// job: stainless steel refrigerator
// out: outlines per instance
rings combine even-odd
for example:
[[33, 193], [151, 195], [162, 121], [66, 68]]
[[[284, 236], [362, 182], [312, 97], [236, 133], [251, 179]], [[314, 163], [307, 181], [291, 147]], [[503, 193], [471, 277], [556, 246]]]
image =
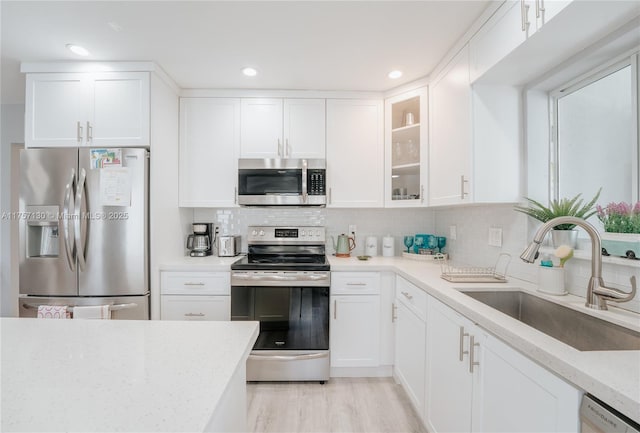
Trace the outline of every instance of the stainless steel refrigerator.
[[20, 164], [19, 227], [20, 260], [19, 265], [19, 309], [21, 317], [36, 317], [39, 305], [64, 305], [69, 306], [110, 305], [112, 319], [149, 319], [149, 230], [148, 204], [149, 152], [145, 149], [124, 148], [120, 149], [59, 148], [55, 149], [25, 149], [20, 152]]

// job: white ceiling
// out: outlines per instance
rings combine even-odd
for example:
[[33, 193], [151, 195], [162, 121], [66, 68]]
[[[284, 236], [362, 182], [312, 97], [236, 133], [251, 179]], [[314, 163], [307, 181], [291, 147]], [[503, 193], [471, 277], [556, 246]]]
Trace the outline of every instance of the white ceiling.
[[[1, 21], [2, 103], [16, 103], [24, 101], [24, 79], [18, 70], [21, 61], [67, 61], [80, 59], [64, 48], [67, 43], [85, 46], [92, 54], [87, 60], [155, 61], [183, 88], [291, 89], [383, 91], [428, 75], [447, 52], [488, 5], [490, 1], [288, 1], [282, 2], [260, 1], [155, 1], [105, 2], [13, 1], [1, 0]], [[254, 66], [259, 72], [258, 77], [248, 78], [239, 73], [244, 66]], [[388, 79], [387, 73], [394, 69], [404, 70], [404, 76], [397, 80]]]

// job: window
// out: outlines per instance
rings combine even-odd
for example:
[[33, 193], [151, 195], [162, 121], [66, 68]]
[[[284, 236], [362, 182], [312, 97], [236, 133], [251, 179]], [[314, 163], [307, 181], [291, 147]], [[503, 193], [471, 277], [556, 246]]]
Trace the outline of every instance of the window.
[[606, 204], [613, 201], [634, 202], [638, 200], [638, 164], [637, 55], [633, 55], [625, 60], [599, 70], [588, 77], [551, 93], [552, 115], [552, 142], [550, 158], [551, 193], [557, 198], [572, 197], [579, 193], [589, 201], [602, 186], [602, 191], [598, 204]]

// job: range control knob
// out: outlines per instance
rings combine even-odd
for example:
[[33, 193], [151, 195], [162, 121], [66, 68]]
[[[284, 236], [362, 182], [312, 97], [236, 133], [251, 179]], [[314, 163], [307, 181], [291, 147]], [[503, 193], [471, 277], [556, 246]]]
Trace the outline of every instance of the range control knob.
[[[306, 232], [305, 230], [301, 230], [301, 236], [306, 236]], [[312, 234], [310, 233], [309, 233], [310, 235]]]
[[259, 232], [259, 236], [264, 236], [265, 234], [264, 230], [260, 230]]

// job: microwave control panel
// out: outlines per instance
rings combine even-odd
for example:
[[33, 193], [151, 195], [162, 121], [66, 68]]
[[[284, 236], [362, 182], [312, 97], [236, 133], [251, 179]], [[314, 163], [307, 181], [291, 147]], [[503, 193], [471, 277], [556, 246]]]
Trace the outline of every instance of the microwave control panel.
[[309, 169], [307, 173], [307, 193], [310, 195], [325, 195], [326, 185], [326, 169]]

